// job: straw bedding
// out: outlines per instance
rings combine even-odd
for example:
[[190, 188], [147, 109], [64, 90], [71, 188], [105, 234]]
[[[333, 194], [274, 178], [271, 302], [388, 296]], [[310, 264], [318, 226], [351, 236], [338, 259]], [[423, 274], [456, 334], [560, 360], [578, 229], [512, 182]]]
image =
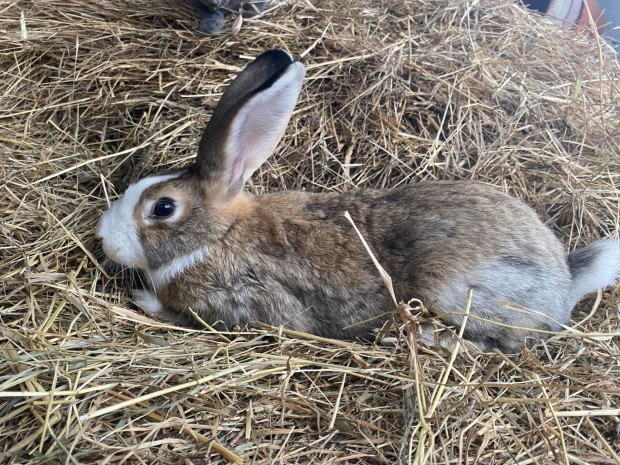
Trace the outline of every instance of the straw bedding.
[[229, 333], [199, 332], [168, 327], [146, 318], [127, 298], [132, 279], [110, 272], [99, 259], [93, 228], [101, 211], [137, 176], [190, 163], [202, 128], [225, 86], [252, 57], [271, 47], [285, 48], [308, 64], [308, 76], [298, 109], [274, 158], [255, 175], [248, 189], [257, 193], [279, 189], [344, 190], [365, 186], [386, 187], [428, 179], [473, 179], [491, 183], [529, 202], [569, 247], [618, 231], [620, 212], [620, 76], [618, 64], [600, 39], [581, 32], [559, 30], [509, 1], [477, 2], [463, 0], [277, 1], [264, 16], [240, 23], [231, 20], [219, 37], [201, 35], [191, 10], [177, 2], [129, 0], [20, 0], [0, 2], [0, 167], [1, 171], [0, 462], [8, 464], [81, 463], [124, 464], [277, 463], [620, 464], [620, 352], [617, 290], [609, 290], [582, 304], [574, 319], [573, 329], [515, 355], [481, 354], [466, 346], [458, 350], [430, 349], [417, 342], [418, 304], [398, 308], [392, 343], [368, 344], [325, 340], [260, 326]]

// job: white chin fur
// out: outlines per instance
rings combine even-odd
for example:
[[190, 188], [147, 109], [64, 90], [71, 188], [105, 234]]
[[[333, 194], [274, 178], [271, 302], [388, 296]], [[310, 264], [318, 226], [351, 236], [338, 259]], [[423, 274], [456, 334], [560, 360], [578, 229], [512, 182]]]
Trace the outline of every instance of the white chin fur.
[[144, 190], [153, 185], [177, 177], [178, 174], [147, 177], [128, 187], [125, 193], [120, 199], [113, 203], [109, 209], [105, 211], [97, 225], [95, 233], [98, 238], [102, 239], [102, 247], [105, 254], [111, 259], [119, 264], [144, 270], [148, 269], [148, 263], [138, 233], [138, 228], [134, 216], [134, 212]]

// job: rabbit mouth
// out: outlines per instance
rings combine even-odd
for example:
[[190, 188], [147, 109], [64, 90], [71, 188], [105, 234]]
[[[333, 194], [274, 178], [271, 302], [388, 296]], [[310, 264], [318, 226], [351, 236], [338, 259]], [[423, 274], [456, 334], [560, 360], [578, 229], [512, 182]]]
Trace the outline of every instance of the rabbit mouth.
[[128, 268], [115, 261], [107, 255], [103, 248], [102, 243], [98, 242], [94, 249], [92, 251], [93, 255], [105, 271], [111, 275], [118, 275], [122, 273], [122, 272]]
[[129, 268], [111, 259], [104, 251], [101, 242], [93, 249], [93, 254], [105, 272], [109, 275], [110, 279], [104, 281], [103, 285], [105, 290], [113, 294], [117, 293], [119, 289], [127, 288], [132, 290], [139, 289], [148, 289], [150, 285], [148, 278], [145, 272], [136, 268]]
[[117, 245], [119, 241], [110, 242], [105, 240], [102, 243], [102, 249], [108, 260], [114, 263], [118, 266], [130, 267], [142, 270], [148, 270], [148, 265], [144, 257], [139, 254], [134, 252], [135, 244], [131, 244], [134, 248], [125, 244]]

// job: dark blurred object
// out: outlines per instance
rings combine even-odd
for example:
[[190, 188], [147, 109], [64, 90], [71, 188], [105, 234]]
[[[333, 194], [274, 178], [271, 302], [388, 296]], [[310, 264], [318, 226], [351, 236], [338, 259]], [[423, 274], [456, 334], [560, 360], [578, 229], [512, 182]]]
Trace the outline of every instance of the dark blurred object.
[[234, 0], [192, 0], [193, 7], [196, 9], [201, 19], [201, 30], [208, 34], [215, 34], [219, 32], [223, 26], [226, 17], [234, 13], [240, 13], [245, 17], [250, 17], [264, 11], [268, 1]]

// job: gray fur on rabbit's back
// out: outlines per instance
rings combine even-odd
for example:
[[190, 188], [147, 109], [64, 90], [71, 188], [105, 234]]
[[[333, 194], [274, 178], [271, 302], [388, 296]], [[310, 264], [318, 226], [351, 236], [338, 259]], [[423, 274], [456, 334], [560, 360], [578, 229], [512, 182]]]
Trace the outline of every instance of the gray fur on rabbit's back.
[[[398, 299], [420, 298], [432, 312], [443, 317], [448, 323], [459, 325], [468, 300], [469, 288], [473, 289], [471, 316], [466, 327], [465, 336], [484, 347], [499, 347], [505, 350], [519, 349], [528, 333], [504, 325], [555, 331], [568, 321], [574, 300], [571, 294], [571, 277], [561, 243], [525, 203], [488, 186], [462, 182], [434, 182], [417, 184], [390, 190], [364, 190], [341, 194], [311, 194], [300, 192], [284, 192], [252, 198], [254, 213], [236, 221], [197, 272], [181, 276], [160, 293], [159, 298], [174, 310], [174, 301], [187, 301], [187, 291], [191, 290], [197, 311], [210, 321], [221, 320], [228, 326], [256, 321], [268, 321], [294, 329], [336, 338], [352, 338], [366, 332], [388, 316], [384, 312], [392, 306], [390, 297], [371, 260], [344, 214], [349, 212], [381, 264], [392, 277]], [[544, 315], [514, 309], [515, 304]], [[248, 244], [247, 230], [254, 232]], [[511, 307], [502, 306], [502, 301], [511, 302]], [[496, 325], [479, 318], [501, 323]], [[374, 318], [369, 324], [359, 323]]]

